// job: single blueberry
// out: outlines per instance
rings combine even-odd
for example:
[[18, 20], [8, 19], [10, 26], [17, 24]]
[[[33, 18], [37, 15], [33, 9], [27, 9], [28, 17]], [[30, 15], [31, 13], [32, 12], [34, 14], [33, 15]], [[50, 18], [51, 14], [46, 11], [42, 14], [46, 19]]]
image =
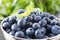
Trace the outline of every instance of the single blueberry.
[[15, 36], [20, 38], [24, 38], [25, 36], [24, 32], [20, 31], [17, 31], [15, 34]]
[[41, 27], [39, 23], [34, 23], [32, 26], [33, 29], [37, 29]]
[[11, 16], [9, 19], [9, 23], [12, 24], [16, 23], [17, 21], [16, 20], [16, 16]]
[[50, 15], [51, 14], [47, 13], [46, 12], [45, 17], [50, 17]]
[[11, 27], [9, 23], [8, 22], [4, 22], [2, 25], [2, 26], [4, 29], [9, 28]]
[[34, 12], [35, 12], [36, 16], [40, 16], [40, 11], [36, 9]]
[[37, 29], [35, 32], [35, 36], [38, 40], [39, 39], [43, 38], [46, 32], [46, 30], [44, 27], [40, 29]]
[[41, 14], [42, 13], [38, 12], [37, 11], [36, 16], [40, 16]]
[[54, 25], [51, 29], [52, 33], [55, 34], [60, 34], [60, 26], [56, 25]]
[[42, 19], [43, 20], [39, 21], [39, 23], [41, 26], [45, 26], [47, 23], [47, 21]]
[[9, 34], [13, 36], [15, 36], [15, 31], [11, 31]]
[[37, 9], [34, 9], [35, 14], [36, 13], [40, 13], [40, 9], [39, 8], [35, 8]]
[[34, 20], [38, 22], [39, 20], [40, 22], [41, 18], [40, 16], [36, 16], [35, 15]]
[[40, 15], [42, 18], [45, 17], [45, 12], [39, 12], [42, 14]]
[[33, 28], [29, 28], [27, 29], [26, 30], [26, 35], [31, 36], [34, 34], [34, 29]]
[[23, 17], [23, 19], [18, 20], [17, 24], [19, 28], [20, 27], [25, 26], [26, 25], [26, 21]]

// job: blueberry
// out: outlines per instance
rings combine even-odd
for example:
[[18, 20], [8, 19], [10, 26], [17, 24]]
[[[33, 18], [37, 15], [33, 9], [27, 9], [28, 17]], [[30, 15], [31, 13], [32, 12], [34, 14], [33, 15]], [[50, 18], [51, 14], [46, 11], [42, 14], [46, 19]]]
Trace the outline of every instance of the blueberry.
[[51, 37], [55, 36], [52, 32], [51, 34], [50, 32], [49, 37]]
[[35, 12], [36, 16], [40, 16], [40, 11], [39, 10], [35, 10]]
[[11, 32], [11, 29], [6, 29], [6, 31], [7, 33]]
[[39, 23], [41, 26], [45, 26], [47, 23], [47, 21], [42, 19], [43, 20], [39, 21]]
[[55, 19], [51, 20], [51, 23], [50, 23], [52, 26], [57, 24], [59, 22]]
[[17, 31], [15, 34], [15, 36], [20, 38], [24, 38], [25, 36], [24, 32], [20, 31]]
[[42, 13], [38, 12], [37, 11], [36, 16], [40, 16], [41, 14]]
[[9, 19], [9, 23], [12, 24], [16, 23], [16, 16], [11, 16]]
[[9, 28], [11, 27], [9, 23], [8, 22], [4, 22], [2, 25], [2, 26], [4, 29]]
[[18, 14], [24, 13], [26, 10], [22, 9], [21, 8], [18, 12]]
[[34, 23], [32, 26], [33, 29], [37, 29], [40, 28], [40, 24], [38, 23]]
[[56, 25], [54, 25], [51, 29], [52, 33], [55, 34], [60, 34], [60, 26]]
[[26, 35], [31, 36], [35, 33], [34, 32], [33, 28], [29, 28], [27, 29], [26, 30]]
[[39, 9], [40, 10], [41, 9], [37, 8], [35, 9], [34, 10], [35, 13], [40, 13]]
[[26, 26], [27, 24], [27, 27], [31, 27], [33, 23], [31, 22], [27, 22]]
[[13, 31], [20, 31], [22, 29], [18, 27], [17, 24], [13, 24], [11, 28]]
[[43, 19], [47, 21], [47, 24], [50, 24], [51, 20], [51, 19], [48, 18], [50, 17], [44, 17]]
[[45, 12], [39, 12], [42, 14], [40, 15], [42, 18], [45, 17]]
[[12, 31], [8, 34], [15, 36], [15, 31]]
[[35, 36], [38, 40], [39, 39], [43, 38], [46, 32], [46, 29], [44, 28], [40, 28], [42, 29], [37, 29], [35, 32]]
[[40, 16], [36, 16], [35, 15], [34, 20], [38, 22], [39, 20], [40, 22], [41, 18]]
[[47, 13], [46, 12], [45, 17], [50, 17], [50, 15], [51, 14]]
[[23, 17], [23, 19], [18, 20], [17, 24], [20, 28], [21, 27], [26, 25], [26, 21]]
[[26, 20], [28, 22], [33, 21], [33, 17], [32, 16], [28, 16]]
[[48, 17], [52, 20], [56, 18], [55, 17], [54, 15], [50, 15], [50, 17]]

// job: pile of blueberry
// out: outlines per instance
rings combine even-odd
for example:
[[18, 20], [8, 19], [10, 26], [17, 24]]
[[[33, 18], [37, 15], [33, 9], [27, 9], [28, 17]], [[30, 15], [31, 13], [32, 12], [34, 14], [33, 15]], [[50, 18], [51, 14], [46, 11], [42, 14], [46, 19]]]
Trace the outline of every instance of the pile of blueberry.
[[[12, 16], [8, 17], [3, 21], [2, 26], [5, 31], [11, 35], [15, 36], [16, 37], [30, 39], [39, 39], [51, 37], [55, 36], [59, 34], [60, 34], [60, 23], [56, 18], [55, 20], [55, 16], [48, 13], [43, 12], [39, 12], [39, 10], [38, 10], [31, 12], [31, 14], [29, 16], [21, 18], [19, 18], [16, 16]], [[20, 10], [20, 13], [19, 14], [26, 11], [23, 10]], [[22, 11], [22, 12], [21, 13], [21, 11]]]

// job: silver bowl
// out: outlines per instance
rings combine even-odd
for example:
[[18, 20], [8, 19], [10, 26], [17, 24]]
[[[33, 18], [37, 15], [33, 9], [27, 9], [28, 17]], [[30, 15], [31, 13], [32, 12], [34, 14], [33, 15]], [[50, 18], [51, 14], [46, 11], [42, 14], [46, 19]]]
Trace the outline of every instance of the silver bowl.
[[[1, 29], [6, 40], [60, 40], [60, 34], [56, 36], [47, 38], [41, 39], [31, 39], [19, 38], [11, 35], [6, 32], [2, 27], [2, 23], [4, 20], [1, 22]], [[56, 20], [60, 21], [59, 18], [56, 18]]]

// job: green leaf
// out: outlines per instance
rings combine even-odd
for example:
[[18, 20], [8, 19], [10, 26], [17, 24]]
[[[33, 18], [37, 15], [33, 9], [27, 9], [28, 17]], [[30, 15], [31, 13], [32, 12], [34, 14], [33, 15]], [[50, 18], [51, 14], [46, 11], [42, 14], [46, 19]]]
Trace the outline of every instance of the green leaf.
[[18, 15], [18, 18], [21, 18], [29, 15], [34, 9], [34, 4], [35, 3], [31, 2], [30, 3], [26, 8], [26, 12]]

